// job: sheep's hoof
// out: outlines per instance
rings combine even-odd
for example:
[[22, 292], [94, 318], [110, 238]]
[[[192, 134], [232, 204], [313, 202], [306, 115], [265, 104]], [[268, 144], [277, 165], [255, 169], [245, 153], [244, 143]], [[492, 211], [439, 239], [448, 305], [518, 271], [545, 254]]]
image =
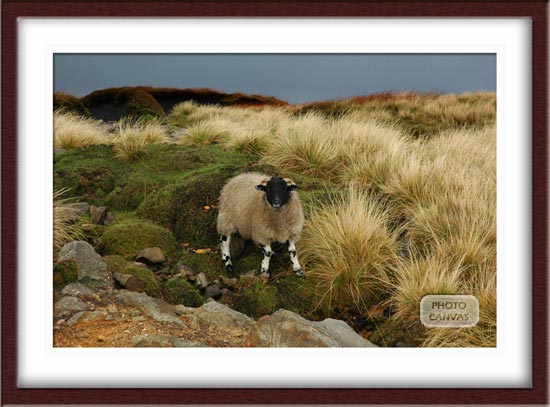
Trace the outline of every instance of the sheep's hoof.
[[305, 278], [306, 276], [302, 269], [297, 269], [299, 270], [295, 270], [295, 274], [299, 277], [301, 277]]
[[260, 277], [265, 279], [268, 280], [269, 280], [269, 276], [270, 277], [268, 272], [264, 271], [260, 272]]
[[229, 273], [233, 272], [233, 267], [230, 263], [229, 265], [226, 265], [225, 267], [228, 273], [229, 271]]

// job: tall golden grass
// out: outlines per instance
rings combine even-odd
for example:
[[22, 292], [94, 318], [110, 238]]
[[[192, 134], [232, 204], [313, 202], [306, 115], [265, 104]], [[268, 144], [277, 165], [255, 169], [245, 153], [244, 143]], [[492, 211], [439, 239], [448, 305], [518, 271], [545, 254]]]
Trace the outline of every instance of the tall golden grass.
[[388, 295], [392, 277], [391, 273], [397, 257], [398, 245], [397, 239], [398, 231], [389, 229], [387, 222], [387, 214], [367, 195], [350, 186], [346, 192], [314, 211], [307, 221], [304, 233], [299, 243], [301, 258], [307, 270], [307, 276], [315, 282], [322, 295], [322, 299], [329, 307], [338, 307], [341, 311], [351, 308], [362, 310]]
[[71, 206], [67, 205], [67, 199], [63, 199], [62, 196], [66, 194], [67, 190], [59, 190], [54, 191], [53, 222], [53, 239], [54, 251], [58, 251], [67, 243], [73, 240], [79, 240], [82, 236], [82, 232], [78, 225], [74, 222], [80, 217]]
[[[390, 300], [396, 312], [391, 318], [423, 346], [496, 346], [496, 164], [495, 97], [490, 92], [458, 95], [428, 95], [402, 94], [323, 104], [321, 109], [302, 109], [299, 114], [287, 108], [271, 108], [262, 115], [262, 110], [196, 106], [185, 112], [196, 124], [210, 129], [209, 134], [188, 139], [194, 144], [214, 140], [226, 148], [233, 148], [262, 156], [263, 161], [280, 168], [296, 171], [345, 187], [346, 192], [329, 204], [307, 209], [309, 214], [299, 250], [308, 278], [316, 284], [326, 306], [358, 311], [383, 300]], [[476, 327], [451, 332], [444, 329], [426, 329], [419, 323], [419, 305], [423, 295], [438, 294], [473, 294], [479, 299], [482, 318]]]
[[81, 148], [90, 145], [102, 144], [108, 142], [108, 138], [106, 133], [99, 122], [92, 119], [80, 116], [74, 113], [64, 112], [57, 110], [54, 114], [53, 138], [54, 148], [65, 149], [70, 149]]
[[148, 122], [138, 122], [128, 119], [123, 119], [118, 124], [118, 132], [114, 140], [114, 144], [113, 149], [117, 157], [123, 160], [130, 161], [135, 161], [143, 157], [147, 144], [156, 144], [168, 142], [168, 133], [166, 128], [159, 123], [154, 121]]

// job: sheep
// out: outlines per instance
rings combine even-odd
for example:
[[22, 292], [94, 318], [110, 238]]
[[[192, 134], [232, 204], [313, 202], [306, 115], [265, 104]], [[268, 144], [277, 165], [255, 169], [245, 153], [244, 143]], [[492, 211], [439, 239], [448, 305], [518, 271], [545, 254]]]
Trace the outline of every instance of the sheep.
[[230, 252], [230, 242], [232, 234], [237, 234], [246, 239], [250, 239], [259, 246], [263, 255], [260, 272], [263, 277], [269, 277], [269, 264], [272, 254], [271, 243], [278, 242], [287, 244], [294, 271], [298, 276], [305, 277], [298, 259], [295, 244], [300, 238], [304, 223], [304, 216], [302, 206], [296, 190], [298, 186], [288, 178], [270, 177], [264, 174], [251, 172], [242, 174], [230, 179], [222, 189], [219, 200], [219, 213], [217, 221], [217, 230], [220, 237], [222, 260], [227, 270], [231, 272], [233, 268]]

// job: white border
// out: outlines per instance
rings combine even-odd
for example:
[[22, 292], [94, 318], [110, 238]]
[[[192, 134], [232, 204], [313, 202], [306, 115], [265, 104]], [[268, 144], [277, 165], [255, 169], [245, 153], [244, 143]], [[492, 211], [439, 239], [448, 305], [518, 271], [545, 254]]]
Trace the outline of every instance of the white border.
[[[529, 387], [531, 383], [530, 269], [531, 225], [530, 209], [531, 91], [531, 22], [527, 19], [36, 19], [25, 18], [18, 21], [19, 78], [18, 125], [19, 176], [18, 321], [19, 345], [18, 363], [19, 387], [369, 387]], [[493, 349], [117, 349], [53, 349], [52, 342], [51, 216], [52, 212], [52, 55], [56, 52], [150, 52], [157, 53], [190, 52], [214, 53], [218, 52], [305, 53], [318, 52], [355, 53], [497, 53], [498, 208], [498, 347]]]

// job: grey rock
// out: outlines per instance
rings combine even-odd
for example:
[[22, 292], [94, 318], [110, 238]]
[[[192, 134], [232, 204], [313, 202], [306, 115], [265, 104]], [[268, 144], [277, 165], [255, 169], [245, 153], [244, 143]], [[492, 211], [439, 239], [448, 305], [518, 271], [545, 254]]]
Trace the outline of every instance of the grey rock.
[[218, 285], [212, 284], [214, 285], [210, 285], [205, 289], [204, 293], [205, 297], [210, 298], [218, 299], [221, 295], [220, 287]]
[[232, 291], [227, 288], [222, 288], [220, 291], [222, 296], [225, 295], [227, 295], [232, 293]]
[[194, 276], [195, 274], [195, 270], [185, 265], [181, 265], [179, 268], [180, 276], [184, 278], [186, 278], [189, 276]]
[[191, 307], [187, 307], [181, 304], [177, 304], [179, 305], [175, 305], [175, 311], [177, 315], [185, 315], [193, 313], [196, 309]]
[[209, 285], [209, 283], [206, 276], [204, 272], [200, 272], [196, 277], [196, 284], [199, 288], [204, 289]]
[[107, 206], [99, 206], [91, 205], [89, 209], [90, 215], [90, 219], [91, 223], [95, 224], [108, 226], [115, 222], [115, 216], [113, 212], [109, 210]]
[[66, 151], [65, 149], [58, 148], [54, 148], [53, 151], [54, 154], [58, 154], [62, 153]]
[[143, 313], [159, 322], [171, 323], [180, 326], [184, 327], [185, 325], [182, 320], [175, 315], [175, 307], [159, 299], [152, 298], [143, 293], [132, 292], [125, 290], [121, 290], [116, 293], [118, 300], [125, 304], [139, 308]]
[[166, 335], [157, 335], [149, 336], [143, 335], [139, 335], [132, 338], [132, 342], [134, 347], [204, 347], [205, 345], [199, 342], [190, 341], [185, 339], [175, 337]]
[[67, 320], [67, 324], [68, 326], [72, 326], [76, 324], [84, 314], [83, 310], [82, 312], [78, 312], [72, 316], [72, 317]]
[[97, 298], [97, 293], [87, 286], [78, 282], [74, 282], [76, 283], [71, 283], [65, 286], [61, 291], [63, 295], [67, 296], [71, 296], [85, 298]]
[[88, 278], [101, 281], [104, 285], [112, 287], [113, 283], [111, 273], [107, 271], [107, 265], [100, 255], [96, 253], [92, 246], [88, 243], [84, 241], [74, 241], [65, 245], [60, 251], [58, 256], [58, 260], [61, 261], [69, 259], [74, 259], [78, 265], [79, 279]]
[[363, 338], [352, 330], [345, 322], [331, 319], [318, 322], [309, 321], [290, 311], [286, 310], [280, 310], [269, 316], [260, 318], [247, 340], [247, 346], [260, 347], [376, 347], [372, 343]]
[[80, 311], [84, 311], [87, 307], [87, 305], [76, 297], [69, 296], [65, 296], [58, 301], [54, 304], [54, 317], [66, 317]]
[[141, 292], [145, 291], [145, 282], [141, 280], [135, 276], [130, 274], [124, 274], [115, 272], [113, 275], [113, 279], [118, 282], [121, 286], [130, 291]]
[[103, 321], [108, 316], [108, 312], [103, 310], [98, 310], [100, 311], [90, 311], [84, 312], [80, 319], [80, 322], [86, 322]]
[[147, 264], [156, 264], [163, 263], [167, 260], [159, 247], [153, 247], [151, 248], [147, 248], [140, 251], [137, 255], [135, 260]]
[[204, 328], [215, 327], [221, 330], [232, 331], [236, 329], [240, 330], [249, 331], [255, 324], [255, 320], [224, 305], [212, 300], [213, 301], [207, 303], [196, 309], [194, 313], [190, 315], [191, 325], [196, 328]]
[[78, 216], [82, 216], [88, 212], [90, 207], [90, 205], [86, 202], [80, 202], [76, 203], [72, 203], [66, 204], [66, 206], [71, 207], [75, 212]]
[[312, 325], [318, 330], [328, 336], [334, 339], [343, 347], [377, 347], [375, 345], [355, 332], [345, 321], [329, 318], [319, 322], [311, 321]]

